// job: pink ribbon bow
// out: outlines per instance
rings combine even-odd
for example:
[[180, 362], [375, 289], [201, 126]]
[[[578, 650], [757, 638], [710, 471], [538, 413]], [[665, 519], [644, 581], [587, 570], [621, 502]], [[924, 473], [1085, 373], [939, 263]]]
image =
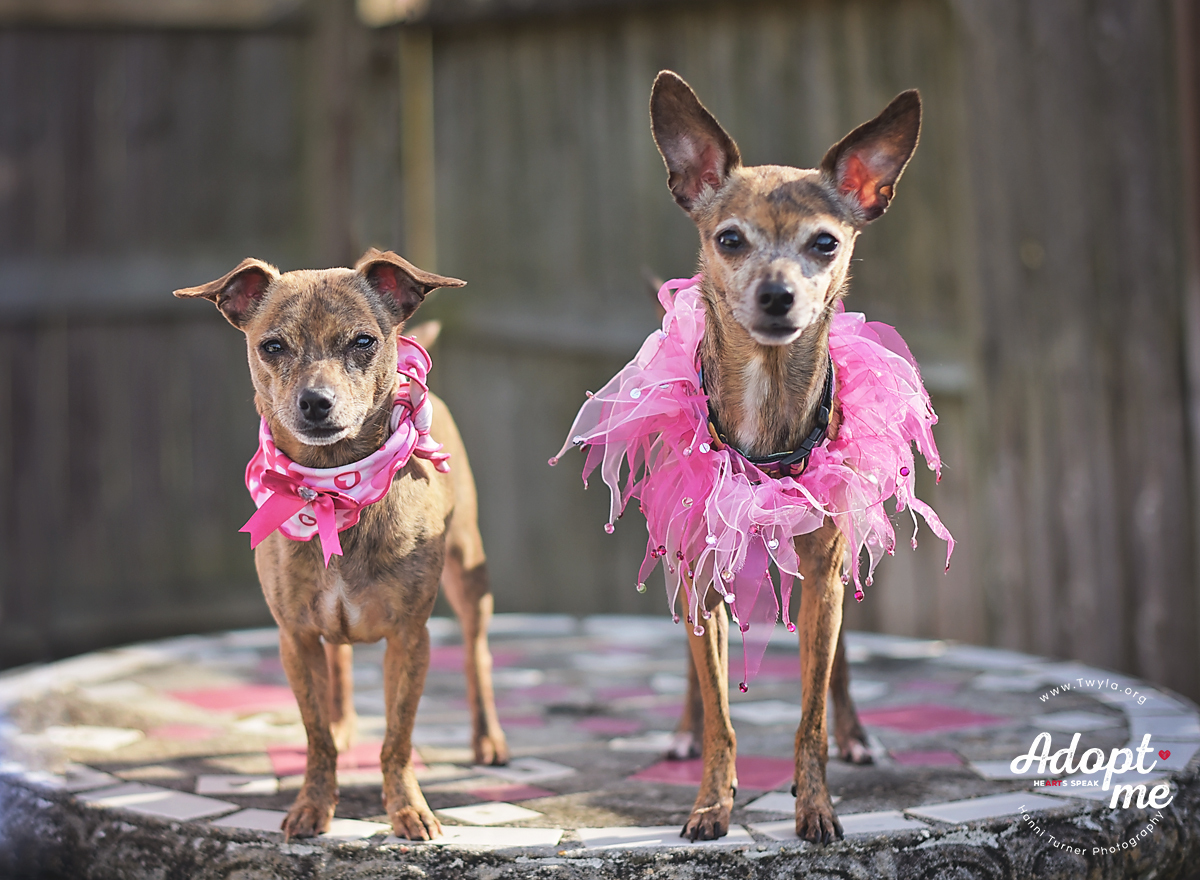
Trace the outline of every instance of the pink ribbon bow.
[[273, 493], [239, 531], [250, 533], [252, 549], [289, 519], [307, 506], [311, 506], [320, 538], [326, 568], [332, 555], [343, 555], [336, 519], [335, 510], [359, 510], [360, 504], [352, 498], [339, 492], [314, 489], [297, 476], [266, 470], [260, 477], [262, 485]]

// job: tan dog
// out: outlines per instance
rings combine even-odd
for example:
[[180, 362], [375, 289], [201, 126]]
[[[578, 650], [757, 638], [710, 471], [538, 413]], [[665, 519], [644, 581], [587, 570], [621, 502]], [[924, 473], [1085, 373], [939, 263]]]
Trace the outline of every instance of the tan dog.
[[[886, 210], [896, 183], [918, 143], [921, 108], [917, 91], [902, 92], [874, 119], [855, 129], [827, 152], [818, 169], [742, 165], [738, 147], [680, 77], [665, 70], [655, 80], [650, 105], [653, 134], [669, 173], [668, 184], [677, 202], [698, 226], [706, 328], [699, 352], [713, 419], [731, 444], [755, 459], [798, 448], [816, 425], [829, 367], [828, 336], [836, 302], [845, 293], [851, 254], [860, 230]], [[870, 762], [865, 735], [848, 692], [849, 680], [841, 637], [844, 589], [840, 574], [848, 545], [829, 518], [819, 530], [795, 539], [804, 578], [798, 618], [803, 716], [795, 741], [796, 832], [802, 839], [827, 842], [842, 834], [826, 785], [826, 692], [833, 686], [836, 737], [842, 757], [857, 763]], [[677, 734], [675, 753], [681, 757], [692, 753], [701, 729], [704, 776], [683, 836], [709, 840], [727, 834], [734, 793], [736, 742], [728, 707], [727, 615], [720, 595], [710, 590], [707, 603], [717, 625], [704, 627], [702, 636], [690, 635], [689, 703]], [[838, 420], [835, 410], [828, 433], [835, 436]]]
[[[436, 837], [442, 830], [420, 791], [411, 761], [411, 733], [431, 654], [426, 622], [434, 605], [440, 578], [462, 627], [476, 762], [506, 764], [508, 749], [495, 712], [486, 631], [492, 608], [482, 543], [477, 526], [475, 487], [461, 438], [446, 406], [435, 397], [431, 435], [451, 453], [450, 473], [439, 473], [429, 461], [415, 456], [396, 474], [386, 495], [362, 510], [360, 522], [340, 533], [344, 554], [324, 564], [319, 540], [293, 541], [276, 530], [256, 548], [256, 566], [267, 602], [280, 628], [281, 659], [299, 705], [309, 744], [304, 783], [282, 826], [287, 837], [313, 836], [328, 829], [337, 803], [336, 762], [355, 734], [350, 643], [387, 640], [384, 675], [387, 727], [382, 749], [383, 801], [395, 834], [415, 840]], [[281, 273], [262, 261], [247, 259], [226, 276], [200, 287], [174, 291], [177, 297], [206, 297], [246, 336], [257, 410], [268, 423], [277, 447], [299, 465], [316, 468], [338, 467], [361, 460], [385, 443], [398, 382], [396, 336], [431, 289], [462, 286], [464, 282], [422, 271], [394, 253], [370, 250], [354, 268]]]

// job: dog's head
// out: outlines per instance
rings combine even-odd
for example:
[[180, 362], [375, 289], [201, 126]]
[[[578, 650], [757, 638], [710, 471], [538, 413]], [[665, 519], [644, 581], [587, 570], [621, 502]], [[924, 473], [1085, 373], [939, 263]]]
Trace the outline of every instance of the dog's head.
[[816, 170], [781, 166], [743, 167], [738, 147], [683, 79], [671, 71], [662, 71], [653, 85], [650, 107], [653, 134], [668, 171], [668, 185], [676, 201], [695, 222], [701, 235], [701, 269], [736, 321], [761, 345], [789, 345], [831, 305], [844, 286], [855, 240], [863, 227], [886, 211], [897, 181], [917, 146], [922, 106], [916, 90], [902, 92], [874, 119], [858, 127], [830, 148]]
[[440, 287], [462, 287], [463, 281], [423, 271], [396, 254], [372, 249], [351, 269], [304, 270], [282, 273], [263, 261], [248, 258], [223, 277], [205, 285], [174, 291], [176, 297], [200, 297], [212, 301], [229, 321], [246, 334], [249, 362], [259, 412], [271, 422], [274, 431], [281, 427], [304, 446], [328, 446], [358, 435], [368, 417], [382, 409], [389, 412], [397, 381], [396, 335], [430, 291]]

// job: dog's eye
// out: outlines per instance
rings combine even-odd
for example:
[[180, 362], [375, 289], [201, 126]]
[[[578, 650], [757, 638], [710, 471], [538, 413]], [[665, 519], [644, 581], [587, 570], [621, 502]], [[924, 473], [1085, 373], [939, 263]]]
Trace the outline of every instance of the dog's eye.
[[371, 335], [363, 333], [355, 337], [352, 344], [354, 348], [364, 350], [372, 348], [376, 341]]
[[837, 248], [838, 244], [838, 240], [828, 233], [820, 233], [814, 238], [811, 247], [820, 253], [826, 255], [832, 254]]
[[728, 251], [735, 251], [741, 248], [744, 244], [744, 239], [738, 230], [734, 229], [727, 229], [718, 234], [717, 239], [717, 243], [724, 249]]
[[284, 345], [279, 339], [269, 339], [260, 344], [260, 348], [264, 353], [272, 355], [282, 353], [284, 350]]

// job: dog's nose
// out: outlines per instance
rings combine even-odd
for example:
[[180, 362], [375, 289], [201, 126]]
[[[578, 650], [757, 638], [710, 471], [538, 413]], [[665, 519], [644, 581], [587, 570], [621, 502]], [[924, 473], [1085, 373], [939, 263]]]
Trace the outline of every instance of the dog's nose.
[[780, 317], [786, 314], [794, 302], [794, 295], [792, 289], [786, 284], [776, 281], [765, 281], [759, 286], [758, 302], [766, 314], [773, 317]]
[[327, 419], [334, 404], [334, 396], [330, 390], [323, 388], [308, 388], [301, 392], [298, 402], [299, 409], [305, 418], [312, 422], [319, 422]]

